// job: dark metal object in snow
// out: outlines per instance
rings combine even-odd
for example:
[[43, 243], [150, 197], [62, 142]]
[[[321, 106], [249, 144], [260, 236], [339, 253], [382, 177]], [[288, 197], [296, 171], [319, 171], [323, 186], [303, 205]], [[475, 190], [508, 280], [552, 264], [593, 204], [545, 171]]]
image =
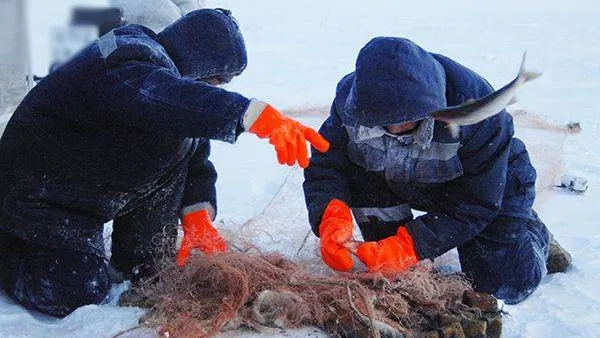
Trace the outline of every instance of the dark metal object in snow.
[[580, 194], [584, 193], [588, 188], [588, 181], [586, 178], [574, 176], [572, 175], [566, 174], [561, 177], [561, 183], [555, 187], [566, 189], [566, 190]]

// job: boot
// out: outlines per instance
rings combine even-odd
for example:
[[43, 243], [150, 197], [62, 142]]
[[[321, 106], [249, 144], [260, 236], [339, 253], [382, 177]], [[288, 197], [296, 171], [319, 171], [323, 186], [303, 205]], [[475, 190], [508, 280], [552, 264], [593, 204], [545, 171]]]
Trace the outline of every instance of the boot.
[[565, 272], [572, 262], [572, 257], [555, 239], [551, 234], [550, 238], [549, 255], [546, 264], [547, 269], [549, 274], [561, 272]]

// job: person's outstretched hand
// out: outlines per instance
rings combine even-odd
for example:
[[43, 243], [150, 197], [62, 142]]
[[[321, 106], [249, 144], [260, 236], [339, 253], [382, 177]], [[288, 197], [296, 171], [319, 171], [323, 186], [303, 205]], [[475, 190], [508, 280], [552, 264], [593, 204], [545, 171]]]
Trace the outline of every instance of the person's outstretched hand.
[[316, 149], [321, 152], [326, 152], [329, 148], [329, 142], [313, 129], [285, 116], [269, 104], [256, 100], [252, 100], [244, 118], [244, 125], [248, 131], [256, 135], [260, 138], [269, 138], [269, 142], [274, 146], [277, 153], [277, 157], [280, 164], [286, 164], [291, 166], [297, 162], [302, 168], [306, 168], [309, 164], [308, 152], [306, 142], [307, 141]]

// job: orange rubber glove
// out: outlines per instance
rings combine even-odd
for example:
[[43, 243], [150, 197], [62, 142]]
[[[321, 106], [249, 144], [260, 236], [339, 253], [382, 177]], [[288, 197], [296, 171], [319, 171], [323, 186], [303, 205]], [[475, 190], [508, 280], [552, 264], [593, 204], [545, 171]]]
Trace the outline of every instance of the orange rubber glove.
[[275, 147], [279, 163], [292, 166], [297, 161], [301, 168], [305, 168], [309, 165], [308, 150], [307, 152], [306, 141], [310, 142], [315, 148], [321, 152], [326, 152], [329, 148], [329, 142], [313, 129], [305, 126], [298, 122], [284, 115], [270, 105], [260, 101], [252, 100], [247, 115], [253, 115], [258, 111], [258, 116], [248, 129], [252, 133], [256, 134], [260, 138], [269, 138], [269, 142]]
[[176, 264], [181, 267], [185, 265], [192, 249], [198, 249], [206, 254], [210, 254], [218, 252], [224, 252], [228, 249], [224, 240], [213, 226], [207, 209], [200, 210], [191, 212], [184, 215], [182, 221], [182, 225], [184, 233], [182, 244], [177, 254]]
[[333, 199], [328, 205], [323, 215], [321, 223], [319, 227], [320, 241], [321, 248], [320, 249], [323, 261], [332, 269], [346, 272], [351, 270], [353, 266], [353, 262], [351, 256], [351, 252], [343, 245], [352, 240], [353, 226], [351, 211], [345, 203], [337, 199]]
[[404, 226], [400, 226], [396, 235], [384, 239], [376, 242], [366, 242], [358, 246], [356, 255], [366, 266], [368, 270], [372, 272], [376, 271], [380, 271], [384, 273], [395, 273], [402, 272], [418, 262], [417, 255], [414, 246], [413, 240], [408, 231]]

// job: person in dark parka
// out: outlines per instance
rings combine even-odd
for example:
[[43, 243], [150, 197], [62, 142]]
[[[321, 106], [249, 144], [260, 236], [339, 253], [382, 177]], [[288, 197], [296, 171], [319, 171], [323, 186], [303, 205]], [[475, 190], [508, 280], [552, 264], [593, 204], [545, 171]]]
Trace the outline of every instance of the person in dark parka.
[[[11, 297], [27, 307], [57, 316], [67, 315], [81, 305], [102, 302], [110, 288], [109, 267], [113, 267], [134, 281], [156, 273], [156, 260], [171, 255], [162, 248], [174, 248], [179, 215], [185, 234], [176, 263], [182, 267], [193, 248], [208, 253], [226, 251], [226, 243], [212, 224], [217, 209], [215, 185], [217, 173], [210, 159], [210, 138], [233, 143], [244, 130], [268, 139], [275, 146], [280, 164], [308, 166], [306, 139], [325, 152], [328, 144], [318, 133], [283, 115], [266, 103], [215, 87], [242, 73], [247, 63], [245, 45], [236, 21], [227, 10], [202, 9], [188, 14], [158, 34], [142, 26], [128, 25], [109, 32], [45, 78], [26, 96], [9, 121], [0, 144], [0, 287]], [[103, 224], [114, 219], [110, 266], [104, 249]]]
[[[474, 125], [461, 127], [459, 136], [454, 138], [443, 122], [436, 121], [428, 114], [439, 109], [460, 104], [489, 94], [494, 90], [481, 76], [447, 57], [427, 52], [411, 41], [402, 38], [380, 37], [372, 40], [360, 51], [356, 64], [356, 71], [346, 76], [339, 82], [330, 115], [319, 131], [332, 143], [328, 153], [313, 152], [310, 165], [305, 171], [304, 192], [313, 232], [320, 237], [322, 259], [333, 269], [347, 271], [352, 269], [351, 251], [372, 271], [399, 273], [422, 259], [431, 259], [457, 247], [463, 272], [472, 279], [476, 290], [493, 294], [511, 304], [520, 302], [535, 290], [546, 271], [549, 243], [549, 232], [533, 210], [536, 174], [523, 142], [513, 136], [513, 120], [506, 110]], [[354, 247], [350, 245], [352, 237], [352, 215], [356, 221], [366, 242]], [[426, 211], [424, 215], [413, 218], [412, 209]]]

